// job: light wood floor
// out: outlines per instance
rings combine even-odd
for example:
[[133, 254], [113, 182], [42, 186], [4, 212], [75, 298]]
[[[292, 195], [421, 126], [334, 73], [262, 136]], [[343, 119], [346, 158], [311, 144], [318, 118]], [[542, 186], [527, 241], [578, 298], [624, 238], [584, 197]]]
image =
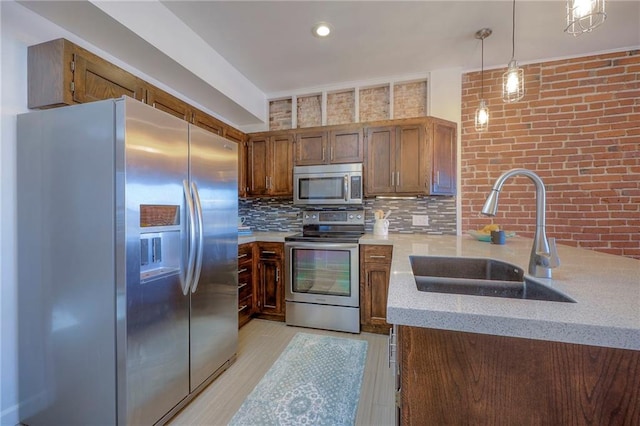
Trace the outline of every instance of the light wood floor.
[[170, 426], [187, 425], [226, 425], [237, 411], [246, 397], [272, 365], [297, 332], [301, 332], [348, 337], [368, 341], [368, 350], [356, 421], [356, 425], [369, 426], [395, 425], [394, 390], [394, 378], [388, 366], [387, 336], [368, 333], [352, 334], [287, 326], [283, 323], [257, 319], [253, 319], [239, 331], [238, 357], [235, 363], [200, 394], [168, 423]]

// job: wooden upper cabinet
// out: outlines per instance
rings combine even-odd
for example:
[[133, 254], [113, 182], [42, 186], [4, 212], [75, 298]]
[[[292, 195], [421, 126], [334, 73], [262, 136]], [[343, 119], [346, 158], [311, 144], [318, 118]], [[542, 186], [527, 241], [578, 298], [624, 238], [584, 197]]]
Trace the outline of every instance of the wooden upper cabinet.
[[227, 125], [223, 125], [224, 130], [221, 135], [228, 139], [237, 142], [235, 143], [240, 143], [245, 142], [246, 138], [246, 135], [242, 132], [234, 128]]
[[293, 190], [293, 134], [284, 132], [276, 134], [262, 134], [252, 135], [248, 141], [247, 176], [248, 188], [247, 195], [254, 196], [259, 195], [282, 196], [292, 196]]
[[294, 150], [295, 154], [294, 160], [296, 165], [319, 165], [328, 163], [327, 148], [327, 131], [306, 131], [301, 132], [297, 132], [295, 138], [295, 146]]
[[349, 163], [359, 163], [363, 162], [364, 156], [364, 142], [362, 125], [351, 125], [343, 127], [332, 127], [328, 129], [317, 129], [300, 131], [296, 131], [295, 142], [294, 159], [295, 165], [315, 165]]
[[371, 127], [366, 129], [367, 140], [366, 149], [367, 153], [366, 172], [366, 176], [364, 188], [365, 195], [374, 195], [391, 193], [395, 192], [395, 140], [396, 134], [394, 126], [385, 126], [381, 127]]
[[174, 116], [190, 122], [191, 120], [191, 108], [189, 104], [155, 87], [150, 87], [147, 92], [147, 103], [155, 108], [166, 112]]
[[145, 85], [143, 81], [115, 66], [92, 55], [83, 53], [73, 53], [74, 58], [72, 67], [74, 72], [73, 91], [73, 100], [79, 103], [84, 103], [113, 98], [118, 98], [125, 95], [140, 101], [144, 101], [145, 95]]
[[456, 177], [456, 123], [427, 117], [423, 119], [407, 119], [396, 125], [366, 128], [366, 167], [365, 196], [388, 195], [455, 195]]
[[28, 47], [28, 107], [34, 109], [56, 107], [113, 98], [118, 98], [124, 95], [143, 101], [145, 97], [145, 82], [129, 73], [76, 45], [64, 39], [58, 39]]
[[199, 110], [192, 107], [190, 111], [190, 122], [195, 125], [208, 131], [215, 134], [222, 136], [224, 132], [224, 124], [220, 121], [209, 115]]
[[329, 162], [334, 164], [339, 163], [359, 163], [363, 162], [364, 156], [364, 144], [363, 131], [361, 126], [350, 126], [345, 128], [335, 129], [330, 131], [328, 140], [329, 146]]
[[248, 142], [247, 175], [247, 195], [267, 195], [268, 189], [268, 183], [269, 163], [268, 152], [269, 136], [256, 136], [250, 138]]
[[57, 39], [28, 47], [28, 107], [32, 109], [49, 108], [121, 97], [125, 95], [146, 103], [221, 136], [239, 143], [246, 141], [246, 135], [240, 131], [144, 81], [94, 54], [64, 39]]
[[419, 193], [425, 191], [427, 168], [426, 159], [427, 143], [425, 137], [425, 127], [423, 124], [396, 126], [395, 168], [397, 173], [394, 180], [395, 188], [395, 193]]
[[269, 195], [280, 196], [292, 196], [293, 192], [293, 157], [292, 153], [293, 147], [293, 135], [289, 134], [284, 134], [271, 137], [271, 169], [269, 183]]
[[431, 135], [432, 158], [431, 177], [431, 194], [446, 195], [456, 195], [457, 148], [457, 142], [456, 125], [450, 122], [438, 120], [434, 120], [430, 129]]
[[427, 147], [424, 124], [376, 127], [367, 129], [367, 154], [365, 190], [365, 195], [391, 195], [424, 193], [426, 177], [425, 155]]

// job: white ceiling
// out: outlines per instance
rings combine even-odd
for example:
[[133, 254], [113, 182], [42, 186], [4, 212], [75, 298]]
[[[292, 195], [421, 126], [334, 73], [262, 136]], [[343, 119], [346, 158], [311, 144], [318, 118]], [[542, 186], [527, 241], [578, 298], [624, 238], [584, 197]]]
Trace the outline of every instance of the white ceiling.
[[[264, 99], [327, 87], [417, 75], [426, 75], [433, 70], [460, 68], [463, 72], [480, 69], [480, 41], [473, 36], [482, 27], [490, 27], [494, 33], [484, 41], [485, 68], [506, 66], [511, 56], [512, 1], [483, 1], [181, 1], [113, 2], [92, 0], [92, 2], [26, 1], [20, 3], [51, 21], [170, 86], [234, 123], [249, 124], [264, 120]], [[607, 1], [607, 21], [593, 32], [577, 37], [565, 34], [565, 0], [520, 1], [516, 2], [516, 26], [515, 57], [521, 64], [626, 48], [640, 48], [640, 1]], [[318, 20], [332, 23], [333, 33], [327, 40], [311, 36], [311, 28]]]
[[[477, 30], [488, 26], [494, 33], [485, 40], [485, 63], [487, 67], [506, 66], [511, 56], [512, 38], [512, 1], [388, 1], [284, 2], [264, 1], [250, 2], [162, 1], [167, 7], [240, 71], [266, 93], [293, 91], [297, 89], [337, 83], [424, 72], [436, 69], [459, 67], [465, 70], [480, 68], [481, 56], [479, 41], [473, 36]], [[516, 6], [516, 60], [530, 62], [640, 44], [640, 1], [616, 1], [607, 3], [608, 17], [605, 24], [593, 32], [576, 38], [564, 33], [566, 1], [517, 1]], [[319, 39], [311, 35], [311, 28], [318, 21], [330, 22], [335, 30], [329, 39]]]

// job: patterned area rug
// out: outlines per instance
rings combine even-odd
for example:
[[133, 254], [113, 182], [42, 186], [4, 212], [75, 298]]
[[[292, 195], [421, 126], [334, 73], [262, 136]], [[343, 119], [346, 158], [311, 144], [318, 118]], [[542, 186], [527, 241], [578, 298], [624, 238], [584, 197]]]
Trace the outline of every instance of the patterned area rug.
[[284, 351], [250, 394], [229, 423], [234, 426], [245, 425], [353, 425], [355, 421], [367, 349], [367, 341], [301, 333], [297, 333]]

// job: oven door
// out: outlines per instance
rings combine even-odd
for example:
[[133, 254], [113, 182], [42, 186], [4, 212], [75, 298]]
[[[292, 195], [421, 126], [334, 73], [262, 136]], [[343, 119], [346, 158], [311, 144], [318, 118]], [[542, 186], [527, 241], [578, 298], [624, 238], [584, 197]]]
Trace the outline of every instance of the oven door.
[[359, 247], [357, 243], [338, 243], [286, 242], [285, 247], [285, 269], [287, 273], [285, 297], [287, 301], [342, 306], [359, 307]]

